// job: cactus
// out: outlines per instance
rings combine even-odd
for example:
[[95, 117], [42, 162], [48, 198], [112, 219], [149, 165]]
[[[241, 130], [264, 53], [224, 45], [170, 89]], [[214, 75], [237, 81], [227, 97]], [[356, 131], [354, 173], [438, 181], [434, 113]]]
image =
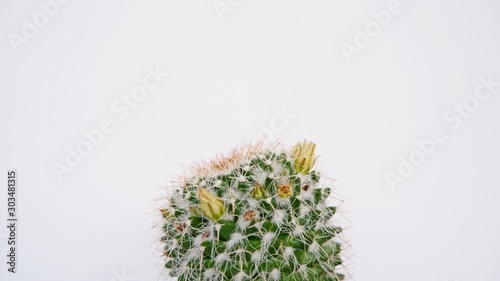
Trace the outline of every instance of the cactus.
[[215, 281], [222, 280], [268, 280], [272, 281], [307, 280], [339, 281], [344, 279], [343, 274], [339, 273], [341, 245], [338, 238], [341, 228], [333, 224], [332, 217], [336, 211], [336, 207], [328, 205], [326, 201], [331, 191], [329, 187], [320, 187], [320, 174], [315, 169], [315, 143], [304, 141], [288, 151], [277, 146], [263, 148], [262, 144], [235, 149], [229, 156], [193, 167], [192, 175], [183, 177], [168, 199], [167, 207], [161, 209], [163, 217], [162, 239], [163, 253], [166, 258], [165, 266], [171, 276], [178, 277], [178, 281], [205, 280]]

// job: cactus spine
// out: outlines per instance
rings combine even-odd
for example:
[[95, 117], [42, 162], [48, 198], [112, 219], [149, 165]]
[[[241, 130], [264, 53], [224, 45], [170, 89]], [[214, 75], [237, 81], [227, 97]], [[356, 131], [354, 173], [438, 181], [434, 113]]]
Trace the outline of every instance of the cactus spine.
[[161, 210], [163, 218], [163, 252], [166, 258], [166, 266], [171, 276], [178, 277], [179, 281], [207, 280], [214, 281], [222, 280], [253, 281], [263, 280], [280, 281], [310, 280], [339, 281], [344, 279], [338, 268], [342, 261], [340, 257], [341, 245], [338, 238], [341, 228], [333, 225], [332, 219], [337, 207], [327, 205], [326, 200], [332, 190], [319, 186], [320, 174], [314, 170], [315, 159], [315, 143], [305, 141], [298, 144], [290, 151], [275, 147], [264, 148], [260, 145], [240, 148], [228, 156], [197, 166], [191, 176], [184, 177], [168, 201], [167, 207]]

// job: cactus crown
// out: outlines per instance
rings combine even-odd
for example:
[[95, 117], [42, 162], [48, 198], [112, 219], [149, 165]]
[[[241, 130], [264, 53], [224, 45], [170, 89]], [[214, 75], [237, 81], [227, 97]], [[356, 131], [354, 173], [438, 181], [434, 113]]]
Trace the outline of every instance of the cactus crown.
[[211, 280], [268, 280], [275, 281], [302, 280], [327, 280], [336, 281], [343, 280], [343, 275], [338, 272], [338, 267], [342, 262], [340, 257], [341, 245], [337, 237], [342, 229], [331, 222], [337, 208], [326, 203], [331, 189], [319, 187], [320, 174], [313, 169], [315, 161], [314, 155], [315, 145], [310, 142], [303, 142], [290, 151], [275, 146], [264, 148], [260, 145], [240, 148], [228, 156], [198, 166], [191, 176], [185, 177], [169, 199], [168, 206], [161, 210], [163, 215], [163, 252], [166, 257], [166, 266], [171, 276], [177, 276], [179, 281]]

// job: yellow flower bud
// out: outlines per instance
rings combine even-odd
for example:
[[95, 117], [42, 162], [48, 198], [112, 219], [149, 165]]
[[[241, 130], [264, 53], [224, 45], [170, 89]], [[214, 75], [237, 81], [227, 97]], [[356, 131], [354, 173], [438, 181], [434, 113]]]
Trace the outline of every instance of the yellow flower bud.
[[265, 191], [261, 184], [256, 184], [254, 188], [251, 192], [252, 197], [257, 200], [259, 200], [265, 197]]
[[167, 219], [172, 215], [170, 211], [167, 209], [160, 209], [160, 211], [162, 214], [163, 218]]
[[218, 197], [203, 188], [198, 188], [198, 196], [200, 201], [201, 209], [204, 215], [209, 218], [216, 221], [220, 219], [225, 213], [225, 207], [223, 201]]
[[293, 149], [292, 152], [293, 157], [295, 158], [294, 165], [295, 170], [297, 173], [308, 174], [313, 167], [316, 161], [315, 152], [315, 147], [316, 145], [312, 142], [304, 140], [302, 143], [298, 143]]
[[290, 185], [284, 184], [279, 186], [278, 185], [277, 192], [278, 196], [282, 198], [287, 198], [291, 196], [293, 192], [293, 191]]

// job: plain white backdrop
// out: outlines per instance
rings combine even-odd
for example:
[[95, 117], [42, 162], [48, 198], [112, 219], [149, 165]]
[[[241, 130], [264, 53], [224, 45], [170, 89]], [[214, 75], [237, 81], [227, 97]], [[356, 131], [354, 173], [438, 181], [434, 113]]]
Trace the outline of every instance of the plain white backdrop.
[[[45, 20], [40, 2], [5, 0], [0, 3], [0, 174], [0, 218], [6, 218], [7, 170], [15, 167], [19, 173], [18, 274], [8, 273], [5, 261], [7, 228], [0, 228], [0, 280], [17, 281], [154, 281], [160, 278], [162, 263], [155, 241], [160, 237], [151, 228], [157, 218], [158, 199], [175, 174], [183, 174], [183, 166], [225, 151], [271, 128], [288, 147], [305, 138], [316, 141], [321, 171], [337, 180], [335, 192], [344, 200], [341, 210], [350, 247], [348, 265], [354, 281], [499, 281], [500, 247], [500, 88], [463, 115], [457, 115], [454, 106], [473, 96], [481, 75], [500, 82], [500, 2], [491, 0], [463, 1], [400, 0], [398, 13], [377, 26], [374, 16], [389, 6], [391, 1], [209, 1], [69, 1], [52, 10]], [[73, 149], [86, 138], [81, 131], [95, 129], [108, 117], [114, 129], [60, 181], [52, 169], [55, 162], [65, 166], [68, 146]], [[414, 141], [429, 138], [435, 128], [441, 128], [447, 136], [408, 177], [391, 188], [385, 177], [388, 172], [397, 174], [402, 160], [418, 149]], [[169, 73], [125, 116], [121, 95], [127, 96], [148, 77], [148, 67]], [[294, 117], [276, 128], [274, 121], [284, 109]], [[448, 110], [462, 119], [460, 124], [442, 119]], [[358, 50], [348, 57], [342, 47], [347, 44]], [[368, 26], [373, 37], [359, 35]]]

